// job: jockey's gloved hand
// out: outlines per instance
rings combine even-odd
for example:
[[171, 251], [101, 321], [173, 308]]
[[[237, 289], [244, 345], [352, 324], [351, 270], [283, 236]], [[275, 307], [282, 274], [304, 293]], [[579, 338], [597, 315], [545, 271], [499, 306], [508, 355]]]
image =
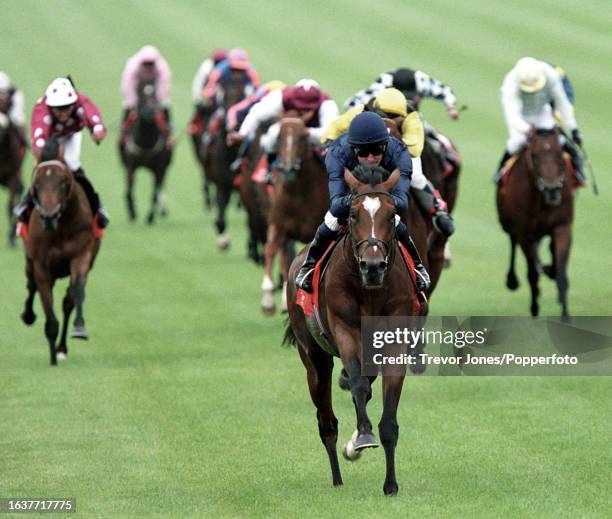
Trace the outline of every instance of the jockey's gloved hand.
[[580, 131], [576, 128], [577, 129], [572, 130], [571, 135], [572, 135], [572, 139], [578, 146], [582, 147], [582, 139]]

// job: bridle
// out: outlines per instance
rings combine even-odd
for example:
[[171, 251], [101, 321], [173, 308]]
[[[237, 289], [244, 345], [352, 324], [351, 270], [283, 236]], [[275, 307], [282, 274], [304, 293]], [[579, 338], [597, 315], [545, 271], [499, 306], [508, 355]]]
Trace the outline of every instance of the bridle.
[[[539, 172], [539, 166], [534, 162], [533, 144], [536, 133], [530, 139], [526, 152], [526, 158], [527, 166], [533, 178], [536, 189], [542, 194], [546, 205], [556, 206], [560, 204], [562, 200], [562, 191], [566, 178], [566, 174], [565, 165], [561, 156], [560, 161], [560, 174], [552, 181], [545, 180]], [[553, 133], [557, 139], [556, 132]]]
[[[382, 246], [385, 254], [384, 259], [384, 267], [385, 275], [389, 264], [393, 263], [395, 255], [395, 249], [392, 245], [395, 238], [395, 219], [391, 222], [392, 228], [392, 238], [388, 240], [382, 240], [374, 236], [371, 236], [365, 239], [357, 240], [353, 235], [352, 221], [349, 217], [349, 230], [348, 234], [353, 245], [353, 254], [361, 271], [364, 264], [365, 264], [360, 253], [361, 246], [365, 244], [364, 251], [371, 247]], [[351, 205], [356, 200], [361, 197], [372, 195], [379, 195], [386, 196], [394, 200], [392, 194], [386, 191], [378, 190], [373, 190], [365, 192], [351, 195], [350, 199]], [[389, 260], [391, 256], [391, 262]]]
[[[33, 189], [32, 196], [35, 207], [45, 224], [45, 227], [50, 228], [57, 229], [58, 223], [64, 209], [64, 203], [60, 202], [51, 211], [46, 211], [39, 203], [37, 192]], [[48, 160], [38, 164], [33, 175], [33, 179], [46, 167], [60, 167], [66, 174], [68, 171], [64, 163], [58, 160]], [[69, 197], [71, 192], [69, 192], [66, 201]]]

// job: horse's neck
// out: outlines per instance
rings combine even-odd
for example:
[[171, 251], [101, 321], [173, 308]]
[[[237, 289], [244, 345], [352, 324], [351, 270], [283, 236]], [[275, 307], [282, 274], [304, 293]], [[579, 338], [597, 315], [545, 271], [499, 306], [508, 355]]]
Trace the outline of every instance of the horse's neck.
[[156, 122], [154, 121], [146, 121], [140, 117], [135, 124], [134, 139], [137, 144], [144, 146], [151, 146], [155, 144], [159, 138], [161, 133]]
[[68, 222], [73, 223], [78, 217], [87, 216], [92, 217], [91, 211], [87, 197], [84, 190], [75, 178], [72, 191], [69, 198], [67, 200], [62, 216]]

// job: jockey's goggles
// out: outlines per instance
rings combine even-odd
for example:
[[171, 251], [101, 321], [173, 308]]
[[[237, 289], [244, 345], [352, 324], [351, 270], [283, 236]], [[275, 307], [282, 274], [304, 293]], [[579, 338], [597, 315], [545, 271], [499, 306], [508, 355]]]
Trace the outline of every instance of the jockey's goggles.
[[353, 146], [353, 150], [356, 155], [363, 158], [367, 157], [370, 155], [376, 156], [384, 154], [388, 145], [385, 141], [380, 143], [368, 144]]

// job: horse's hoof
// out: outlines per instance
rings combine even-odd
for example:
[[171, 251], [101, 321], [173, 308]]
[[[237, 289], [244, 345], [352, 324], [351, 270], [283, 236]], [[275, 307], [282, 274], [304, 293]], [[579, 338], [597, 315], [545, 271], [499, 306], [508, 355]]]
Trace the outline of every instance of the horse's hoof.
[[35, 322], [36, 318], [36, 314], [32, 311], [25, 311], [21, 313], [21, 318], [24, 323], [29, 326], [33, 324]]
[[72, 338], [86, 340], [90, 337], [89, 336], [85, 326], [77, 326], [75, 325], [72, 330], [71, 335]]
[[362, 434], [358, 436], [354, 443], [354, 447], [356, 451], [360, 451], [367, 448], [375, 448], [379, 447], [378, 441], [374, 435], [369, 433], [365, 433], [367, 434]]
[[67, 358], [67, 354], [63, 352], [58, 352], [57, 355], [57, 359], [60, 360], [66, 360]]
[[356, 450], [354, 446], [354, 442], [351, 440], [345, 444], [342, 451], [343, 457], [348, 461], [354, 461], [358, 460], [361, 456], [361, 452]]
[[509, 274], [506, 281], [506, 285], [509, 290], [515, 290], [519, 287], [519, 283], [518, 279], [515, 274]]
[[341, 389], [345, 391], [350, 391], [350, 386], [348, 374], [344, 368], [342, 368], [340, 374], [338, 378], [338, 384]]
[[263, 315], [268, 316], [272, 316], [275, 314], [276, 310], [276, 306], [274, 305], [270, 306], [268, 306], [266, 307], [262, 306], [261, 309]]
[[386, 496], [392, 497], [397, 495], [398, 493], [398, 484], [395, 482], [385, 482], [384, 486], [383, 487], [383, 491]]
[[218, 237], [217, 242], [218, 249], [223, 252], [228, 250], [230, 245], [230, 240], [226, 235], [222, 235]]

